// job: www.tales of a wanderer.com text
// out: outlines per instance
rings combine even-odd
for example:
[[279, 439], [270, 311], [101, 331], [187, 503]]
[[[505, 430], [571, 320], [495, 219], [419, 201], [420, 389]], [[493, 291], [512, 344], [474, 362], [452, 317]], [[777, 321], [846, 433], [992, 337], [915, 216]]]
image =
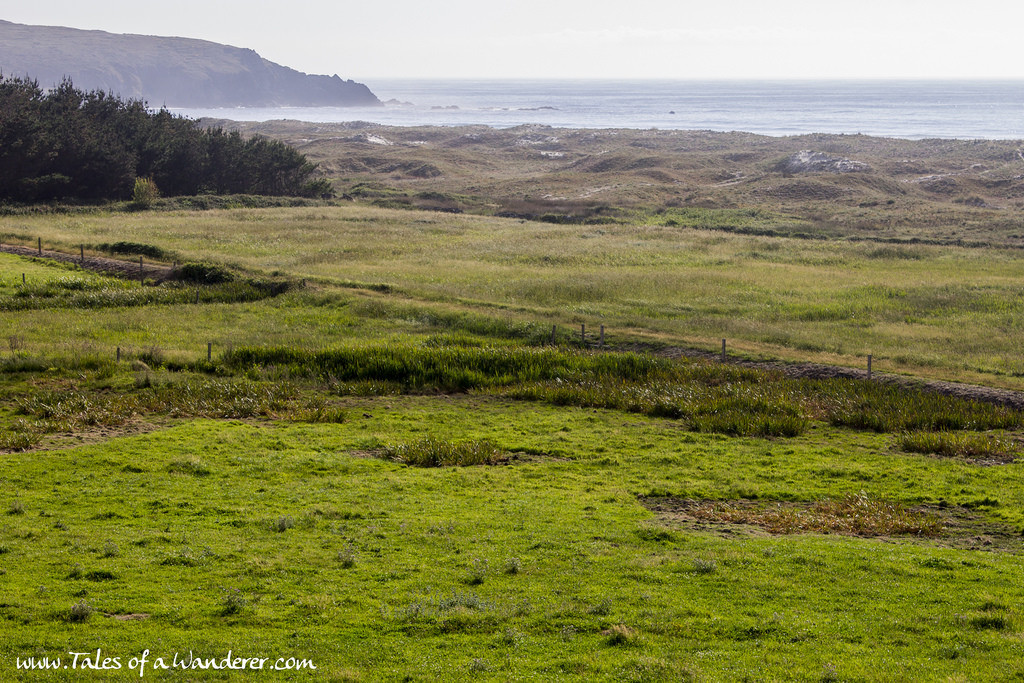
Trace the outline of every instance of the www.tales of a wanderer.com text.
[[56, 656], [16, 657], [16, 669], [21, 670], [40, 670], [110, 671], [123, 670], [136, 672], [140, 678], [149, 672], [164, 670], [193, 670], [282, 671], [317, 670], [312, 660], [292, 656], [280, 657], [240, 656], [229, 650], [226, 655], [211, 657], [196, 656], [191, 651], [186, 654], [176, 652], [158, 656], [148, 649], [129, 657], [105, 654], [101, 648], [93, 652], [70, 652]]

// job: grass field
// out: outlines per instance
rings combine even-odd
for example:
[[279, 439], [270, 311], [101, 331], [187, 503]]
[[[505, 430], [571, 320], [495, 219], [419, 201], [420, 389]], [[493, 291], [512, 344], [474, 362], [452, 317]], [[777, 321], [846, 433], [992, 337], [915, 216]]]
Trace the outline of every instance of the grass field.
[[[385, 317], [426, 318], [467, 313], [501, 318], [515, 324], [605, 325], [618, 338], [713, 348], [725, 337], [735, 350], [755, 355], [863, 366], [865, 356], [872, 353], [877, 369], [1018, 388], [1024, 375], [1024, 362], [1016, 351], [1024, 304], [1017, 285], [1024, 270], [1024, 256], [1016, 250], [824, 241], [732, 235], [665, 225], [554, 225], [510, 219], [351, 207], [53, 216], [0, 217], [2, 239], [44, 240], [47, 244], [101, 244], [123, 239], [159, 246], [183, 260], [211, 258], [264, 276], [281, 272], [329, 288], [341, 285], [365, 288], [350, 298], [361, 309], [377, 304], [392, 308]], [[246, 332], [209, 330], [205, 336], [247, 343]], [[150, 343], [169, 346], [175, 343], [168, 333]], [[46, 336], [47, 322], [26, 334]], [[14, 268], [6, 270], [7, 282], [21, 278]], [[372, 297], [373, 289], [391, 291], [389, 297]], [[95, 312], [99, 328], [104, 314]], [[403, 305], [406, 316], [394, 314]]]
[[[629, 351], [683, 347], [713, 350], [726, 337], [733, 355], [863, 366], [869, 352], [878, 370], [1021, 389], [1021, 254], [1011, 249], [744, 235], [721, 228], [778, 229], [781, 212], [710, 208], [656, 215], [632, 207], [633, 219], [587, 225], [346, 205], [125, 213], [106, 209], [0, 215], [0, 240], [104, 255], [111, 245], [219, 267], [222, 281], [130, 282], [31, 257], [0, 256], [0, 680], [123, 680], [140, 677], [138, 658], [147, 650], [146, 680], [978, 681], [1024, 678], [1024, 494], [1020, 486], [1024, 411], [865, 380], [792, 378], [777, 370]], [[610, 349], [582, 348], [578, 324], [606, 326]], [[261, 672], [211, 668], [231, 657], [265, 659]]]

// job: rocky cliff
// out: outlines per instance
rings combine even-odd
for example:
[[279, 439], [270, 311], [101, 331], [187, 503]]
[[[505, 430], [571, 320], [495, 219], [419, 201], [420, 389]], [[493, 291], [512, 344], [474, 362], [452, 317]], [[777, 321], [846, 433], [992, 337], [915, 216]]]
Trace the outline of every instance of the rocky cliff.
[[42, 87], [49, 88], [69, 76], [80, 90], [100, 89], [128, 98], [143, 99], [153, 107], [375, 106], [381, 103], [367, 86], [336, 76], [308, 75], [263, 59], [255, 51], [194, 39], [115, 34], [60, 27], [29, 26], [0, 20], [0, 73], [6, 76], [26, 76], [36, 79]]

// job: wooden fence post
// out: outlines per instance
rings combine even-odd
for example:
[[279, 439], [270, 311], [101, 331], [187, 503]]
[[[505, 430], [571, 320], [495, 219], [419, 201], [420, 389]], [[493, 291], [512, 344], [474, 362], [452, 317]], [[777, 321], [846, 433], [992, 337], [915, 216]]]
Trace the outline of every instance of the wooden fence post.
[[122, 347], [118, 346], [116, 352], [116, 358], [117, 362], [120, 362], [121, 358], [121, 348]]
[[869, 380], [872, 379], [872, 356], [870, 353], [867, 357], [867, 377]]
[[84, 244], [80, 245], [80, 260], [83, 265], [84, 263]]
[[726, 353], [726, 339], [722, 339], [720, 361], [725, 364], [727, 358]]
[[208, 342], [207, 349], [207, 360], [209, 363], [212, 359], [212, 342]]
[[42, 237], [38, 238], [38, 253], [40, 256], [42, 255], [41, 238]]
[[557, 326], [553, 324], [551, 334], [551, 343], [553, 346], [556, 342], [556, 332]]

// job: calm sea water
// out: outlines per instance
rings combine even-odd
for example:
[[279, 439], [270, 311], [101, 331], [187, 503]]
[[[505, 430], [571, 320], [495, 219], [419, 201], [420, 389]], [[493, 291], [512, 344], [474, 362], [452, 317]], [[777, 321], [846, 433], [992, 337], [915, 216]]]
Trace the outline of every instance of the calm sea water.
[[397, 126], [434, 125], [483, 125], [502, 128], [531, 123], [573, 128], [689, 129], [750, 132], [778, 136], [812, 133], [854, 133], [903, 138], [959, 138], [1024, 139], [1024, 81], [774, 81], [428, 80], [379, 80], [366, 83], [382, 101], [397, 100], [408, 104], [369, 108], [255, 108], [174, 110], [192, 118], [207, 116], [252, 121], [283, 119], [324, 122], [364, 121]]

